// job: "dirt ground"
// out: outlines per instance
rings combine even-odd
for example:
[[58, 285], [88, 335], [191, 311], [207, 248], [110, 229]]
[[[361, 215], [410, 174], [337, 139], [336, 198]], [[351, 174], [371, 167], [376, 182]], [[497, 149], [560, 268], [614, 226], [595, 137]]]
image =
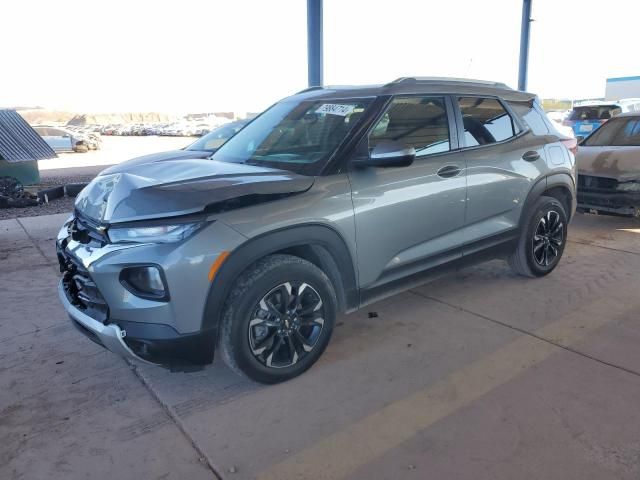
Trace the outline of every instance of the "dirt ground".
[[235, 376], [219, 359], [201, 371], [177, 373], [151, 366], [130, 364], [95, 345], [72, 328], [56, 296], [58, 277], [53, 240], [64, 214], [0, 221], [0, 470], [1, 479], [105, 479], [297, 479], [614, 480], [640, 479], [640, 319], [640, 224], [639, 220], [579, 214], [571, 225], [565, 256], [553, 274], [540, 280], [516, 277], [501, 260], [464, 270], [373, 305], [360, 312], [339, 318], [332, 341], [320, 361], [301, 377], [277, 386], [262, 386]]

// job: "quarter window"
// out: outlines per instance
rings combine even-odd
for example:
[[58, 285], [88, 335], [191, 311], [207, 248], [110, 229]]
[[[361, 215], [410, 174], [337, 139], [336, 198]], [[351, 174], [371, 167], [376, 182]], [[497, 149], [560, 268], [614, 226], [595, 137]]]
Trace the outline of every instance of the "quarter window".
[[449, 151], [450, 145], [448, 122], [444, 99], [437, 97], [423, 97], [412, 96], [408, 97], [396, 97], [371, 132], [369, 138], [369, 148], [373, 149], [377, 143], [383, 140], [400, 142], [407, 146], [415, 147], [417, 157]]
[[498, 100], [492, 98], [472, 97], [461, 97], [458, 100], [463, 120], [465, 145], [468, 147], [491, 144], [509, 139], [515, 135], [515, 130], [513, 120]]
[[512, 111], [521, 118], [524, 122], [531, 130], [534, 135], [548, 135], [550, 132], [546, 122], [545, 121], [545, 114], [537, 104], [532, 104], [528, 102], [509, 102]]

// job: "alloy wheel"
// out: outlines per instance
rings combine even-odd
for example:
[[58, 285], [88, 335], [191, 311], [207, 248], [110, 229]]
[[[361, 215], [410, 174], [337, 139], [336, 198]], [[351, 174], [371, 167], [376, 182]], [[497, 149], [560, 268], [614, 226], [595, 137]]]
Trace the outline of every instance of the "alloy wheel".
[[324, 327], [324, 308], [322, 300], [318, 292], [306, 282], [286, 282], [270, 290], [260, 301], [253, 311], [248, 328], [248, 338], [251, 351], [255, 358], [262, 364], [271, 368], [282, 368], [294, 365], [312, 351], [318, 342]]
[[548, 267], [551, 264], [558, 258], [564, 239], [564, 226], [560, 214], [553, 210], [549, 210], [539, 221], [534, 233], [532, 242], [533, 256], [537, 264], [544, 267]]

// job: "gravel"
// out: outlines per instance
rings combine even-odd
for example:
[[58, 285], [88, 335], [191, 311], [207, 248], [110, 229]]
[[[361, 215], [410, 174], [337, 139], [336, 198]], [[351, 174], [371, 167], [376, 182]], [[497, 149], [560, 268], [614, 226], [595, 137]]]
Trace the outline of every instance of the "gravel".
[[36, 206], [21, 208], [16, 208], [0, 209], [0, 220], [54, 214], [69, 212], [72, 212], [75, 198], [63, 197], [52, 201], [47, 204], [41, 204]]

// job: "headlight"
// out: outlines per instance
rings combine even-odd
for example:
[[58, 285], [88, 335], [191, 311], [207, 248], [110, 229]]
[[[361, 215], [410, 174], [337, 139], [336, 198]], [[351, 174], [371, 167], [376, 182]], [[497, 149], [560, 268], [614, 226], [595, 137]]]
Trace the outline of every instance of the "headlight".
[[640, 182], [636, 181], [630, 181], [628, 182], [623, 182], [619, 183], [617, 189], [621, 191], [630, 192], [640, 192]]
[[184, 223], [186, 224], [165, 225], [144, 227], [126, 228], [109, 228], [108, 233], [109, 238], [112, 243], [172, 243], [180, 241], [190, 236], [201, 227], [202, 223]]

